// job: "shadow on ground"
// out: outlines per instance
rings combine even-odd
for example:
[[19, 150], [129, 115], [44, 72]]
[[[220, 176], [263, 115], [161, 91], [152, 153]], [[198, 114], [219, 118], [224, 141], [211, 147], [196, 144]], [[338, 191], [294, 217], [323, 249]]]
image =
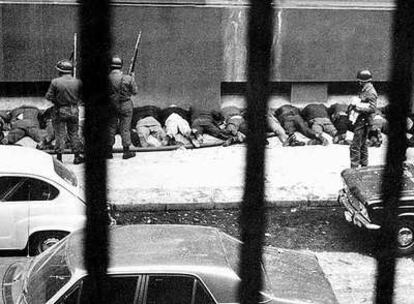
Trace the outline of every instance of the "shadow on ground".
[[[372, 256], [375, 248], [375, 239], [374, 234], [353, 226], [345, 221], [342, 207], [332, 208], [303, 209], [293, 208], [275, 208], [267, 209], [267, 220], [268, 224], [265, 239], [265, 244], [283, 248], [317, 251], [356, 252], [366, 255]], [[117, 215], [117, 222], [122, 225], [129, 224], [192, 224], [205, 225], [217, 227], [230, 234], [240, 239], [238, 219], [241, 211], [233, 209], [229, 210], [205, 210], [183, 211], [145, 212], [125, 212]]]

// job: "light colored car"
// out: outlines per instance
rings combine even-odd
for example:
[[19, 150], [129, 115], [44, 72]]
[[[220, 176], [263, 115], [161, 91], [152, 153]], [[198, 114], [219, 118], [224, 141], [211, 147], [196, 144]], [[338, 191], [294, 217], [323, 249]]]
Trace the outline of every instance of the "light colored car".
[[17, 146], [0, 146], [0, 249], [17, 250], [27, 249], [30, 254], [37, 254], [56, 243], [69, 233], [84, 226], [86, 219], [85, 213], [86, 207], [75, 174], [47, 153], [35, 149]]
[[[106, 286], [107, 303], [118, 304], [192, 304], [237, 303], [237, 293], [240, 280], [238, 274], [240, 241], [212, 227], [187, 225], [131, 225], [129, 226], [113, 226], [110, 232], [110, 263], [108, 269], [108, 280]], [[83, 252], [84, 231], [78, 231], [71, 234], [60, 242], [31, 261], [12, 264], [6, 271], [3, 281], [2, 291], [5, 304], [40, 304], [47, 303], [72, 304], [85, 303], [87, 273], [84, 267]], [[264, 247], [262, 275], [265, 282], [262, 293], [262, 303], [337, 303], [336, 298], [315, 256], [308, 253]]]

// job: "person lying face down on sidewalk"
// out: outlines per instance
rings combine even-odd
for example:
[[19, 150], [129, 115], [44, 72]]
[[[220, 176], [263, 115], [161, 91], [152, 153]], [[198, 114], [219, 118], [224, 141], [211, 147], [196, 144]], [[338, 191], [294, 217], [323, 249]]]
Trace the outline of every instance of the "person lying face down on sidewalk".
[[244, 113], [244, 109], [234, 106], [226, 106], [221, 109], [221, 114], [222, 112], [225, 122], [225, 129], [227, 133], [231, 136], [224, 142], [223, 146], [228, 146], [232, 144], [244, 142], [246, 137], [247, 131], [247, 124], [243, 115]]
[[[333, 143], [337, 142], [337, 139], [335, 139], [336, 134], [337, 136], [337, 131], [335, 127], [329, 117], [328, 108], [324, 104], [318, 103], [320, 104], [312, 103], [305, 106], [301, 111], [301, 115], [308, 124], [308, 125], [322, 140], [323, 145], [329, 144], [325, 137], [323, 137], [323, 132], [328, 133], [333, 139]], [[320, 144], [320, 139], [312, 139], [309, 144]]]
[[160, 120], [161, 110], [159, 107], [151, 105], [147, 105], [140, 107], [135, 107], [133, 110], [133, 115], [131, 125], [132, 129], [136, 129], [136, 133], [138, 138], [139, 143], [136, 145], [143, 147], [158, 147], [167, 145], [167, 138], [166, 133], [162, 127]]
[[186, 110], [176, 105], [170, 105], [170, 106], [161, 110], [161, 123], [165, 126], [168, 145], [183, 145], [186, 143], [184, 141], [179, 139], [180, 135], [191, 142], [195, 147], [201, 146], [194, 140], [195, 138], [192, 133], [190, 125], [191, 117], [191, 110]]
[[296, 107], [289, 104], [287, 104], [278, 108], [275, 113], [277, 118], [286, 132], [288, 136], [288, 138], [283, 145], [286, 146], [302, 146], [305, 144], [302, 142], [297, 140], [294, 133], [297, 131], [314, 141], [309, 141], [309, 144], [318, 144], [322, 145], [327, 143], [327, 141], [321, 134], [317, 134], [314, 130], [310, 129], [300, 114], [300, 110]]
[[[377, 130], [380, 130], [380, 138], [377, 137], [377, 134], [369, 132], [368, 142], [368, 146], [380, 146], [382, 143], [382, 137], [381, 133], [388, 135], [389, 133], [389, 126], [387, 118], [388, 113], [389, 109], [389, 105], [376, 109], [375, 115], [373, 119], [373, 124]], [[409, 113], [407, 117], [407, 134], [411, 135], [407, 141], [408, 147], [414, 147], [414, 113]]]
[[342, 103], [335, 103], [328, 108], [328, 112], [331, 120], [333, 124], [337, 131], [336, 135], [333, 139], [333, 143], [335, 144], [350, 145], [350, 141], [346, 139], [346, 135], [347, 131], [352, 131], [351, 128], [352, 123], [349, 119], [347, 111], [348, 111], [348, 104]]
[[266, 115], [267, 127], [268, 131], [275, 134], [283, 145], [287, 141], [288, 137], [288, 136], [278, 120], [275, 115], [275, 109], [273, 109], [269, 108], [267, 113]]
[[204, 140], [203, 135], [207, 134], [219, 139], [226, 140], [230, 138], [230, 136], [224, 125], [224, 117], [220, 111], [214, 110], [203, 110], [193, 109], [192, 121], [191, 128], [196, 140], [201, 144], [202, 144]]
[[10, 129], [7, 135], [2, 140], [2, 144], [14, 144], [24, 137], [27, 136], [34, 140], [34, 141], [38, 143], [42, 142], [45, 136], [45, 132], [40, 129], [40, 123], [39, 119], [41, 114], [41, 112], [38, 108], [33, 106], [23, 105], [12, 110], [6, 113], [5, 118], [3, 122], [9, 122], [10, 126]]

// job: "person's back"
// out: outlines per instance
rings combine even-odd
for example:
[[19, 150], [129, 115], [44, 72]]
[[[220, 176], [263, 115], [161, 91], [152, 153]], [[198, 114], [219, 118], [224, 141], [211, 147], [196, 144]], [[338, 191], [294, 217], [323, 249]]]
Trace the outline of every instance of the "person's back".
[[327, 107], [323, 104], [309, 104], [303, 108], [301, 112], [302, 117], [307, 121], [309, 121], [316, 118], [329, 118]]
[[130, 100], [131, 96], [137, 94], [137, 89], [134, 79], [129, 75], [124, 75], [120, 69], [114, 69], [109, 73], [110, 87], [110, 99], [120, 103]]
[[47, 99], [59, 107], [64, 106], [78, 105], [80, 101], [80, 90], [81, 84], [80, 80], [75, 78], [69, 74], [65, 74], [53, 79], [51, 82], [51, 90], [47, 91], [46, 98]]
[[278, 108], [275, 112], [276, 118], [280, 121], [284, 116], [295, 115], [300, 115], [300, 110], [296, 107], [292, 105], [288, 104], [285, 104]]

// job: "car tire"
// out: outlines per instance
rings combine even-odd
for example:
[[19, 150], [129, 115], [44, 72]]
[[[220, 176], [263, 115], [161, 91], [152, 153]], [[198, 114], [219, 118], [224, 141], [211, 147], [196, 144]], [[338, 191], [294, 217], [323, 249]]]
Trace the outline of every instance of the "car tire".
[[414, 223], [413, 221], [405, 220], [401, 220], [398, 224], [397, 233], [397, 244], [398, 254], [401, 256], [405, 256], [410, 255], [414, 253]]
[[34, 234], [30, 239], [28, 251], [31, 256], [37, 255], [41, 253], [58, 242], [62, 239], [68, 234], [67, 232], [51, 231], [49, 232], [42, 232]]

